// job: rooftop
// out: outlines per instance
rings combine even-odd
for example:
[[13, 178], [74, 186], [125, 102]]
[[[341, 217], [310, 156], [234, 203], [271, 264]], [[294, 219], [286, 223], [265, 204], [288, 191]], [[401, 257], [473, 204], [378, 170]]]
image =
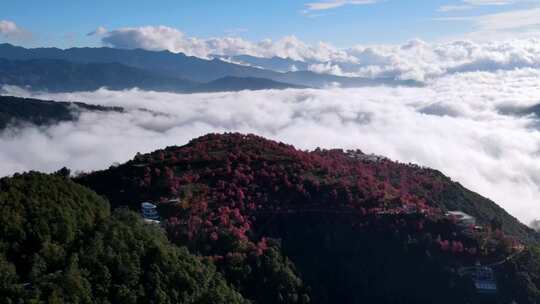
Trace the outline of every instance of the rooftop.
[[142, 208], [147, 209], [152, 209], [156, 208], [156, 205], [153, 204], [148, 202], [144, 202], [141, 204]]

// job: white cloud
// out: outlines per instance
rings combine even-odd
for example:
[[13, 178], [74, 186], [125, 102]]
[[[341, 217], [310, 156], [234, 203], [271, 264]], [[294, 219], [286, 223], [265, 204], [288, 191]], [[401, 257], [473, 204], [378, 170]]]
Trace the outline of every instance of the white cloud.
[[403, 45], [375, 46], [358, 46], [347, 50], [348, 54], [357, 60], [355, 64], [344, 69], [345, 64], [340, 64], [343, 71], [361, 76], [374, 77], [391, 77], [403, 79], [412, 79], [420, 81], [429, 81], [450, 74], [469, 71], [486, 71], [509, 70], [528, 67], [535, 68], [540, 67], [540, 39], [521, 39], [488, 43], [477, 43], [470, 41], [455, 41], [439, 43], [426, 43], [419, 40], [415, 40]]
[[[65, 94], [38, 94], [34, 96], [46, 99], [75, 100], [96, 104], [124, 106], [128, 109], [127, 113], [84, 113], [80, 121], [64, 123], [44, 129], [24, 128], [0, 135], [0, 175], [31, 169], [53, 171], [65, 165], [77, 170], [103, 169], [114, 162], [123, 162], [133, 157], [136, 152], [147, 152], [170, 145], [182, 145], [192, 138], [209, 132], [236, 131], [253, 133], [291, 143], [302, 149], [312, 149], [318, 146], [327, 147], [358, 148], [405, 162], [412, 162], [439, 169], [464, 185], [494, 200], [525, 222], [540, 217], [540, 165], [538, 161], [540, 146], [539, 120], [531, 116], [517, 117], [500, 114], [500, 108], [529, 106], [540, 102], [539, 69], [524, 68], [510, 71], [458, 73], [438, 78], [425, 87], [407, 88], [376, 87], [357, 89], [301, 90], [267, 91], [184, 95], [168, 93], [145, 92], [136, 90], [118, 91], [103, 90]], [[168, 115], [159, 115], [137, 109], [146, 108]], [[17, 95], [30, 95], [24, 91], [9, 91]], [[464, 56], [457, 51], [453, 56]]]
[[330, 0], [326, 1], [312, 2], [306, 4], [306, 10], [309, 11], [316, 11], [332, 9], [340, 7], [347, 5], [362, 5], [373, 4], [381, 1], [379, 0]]
[[20, 28], [17, 24], [12, 21], [6, 20], [0, 20], [0, 38], [3, 38], [9, 41], [13, 40], [14, 41], [20, 41], [29, 39], [31, 37], [31, 33], [27, 31]]
[[470, 5], [463, 4], [460, 4], [456, 5], [446, 5], [439, 7], [437, 11], [441, 12], [445, 12], [460, 11], [469, 10], [474, 8], [474, 6]]
[[14, 22], [6, 20], [0, 20], [0, 33], [7, 36], [10, 35], [12, 35], [20, 31], [16, 24]]
[[[176, 29], [163, 26], [148, 26], [136, 28], [125, 28], [109, 31], [99, 30], [106, 45], [123, 48], [140, 48], [154, 50], [167, 50], [207, 59], [214, 55], [234, 56], [242, 54], [268, 58], [276, 56], [306, 62], [312, 71], [348, 76], [371, 77], [386, 77], [406, 80], [427, 81], [452, 73], [467, 70], [495, 71], [501, 69], [510, 69], [528, 67], [537, 68], [540, 63], [540, 39], [530, 38], [513, 39], [493, 42], [474, 42], [474, 40], [457, 40], [430, 44], [420, 40], [413, 40], [402, 45], [359, 45], [346, 49], [341, 49], [327, 43], [308, 44], [294, 36], [287, 36], [277, 40], [264, 40], [257, 42], [252, 42], [239, 37], [223, 37], [204, 39], [188, 36]], [[540, 23], [534, 16], [540, 14], [540, 9], [534, 9], [517, 15], [501, 14], [484, 16], [477, 20], [466, 18], [472, 22], [477, 22], [478, 34], [483, 40], [491, 37], [487, 32], [498, 32], [514, 28], [521, 25], [526, 26]]]
[[474, 30], [461, 35], [456, 39], [467, 39], [479, 42], [501, 41], [502, 40], [519, 39], [536, 38], [540, 37], [540, 7], [535, 6], [533, 7], [510, 10], [498, 13], [480, 15], [478, 16], [462, 16], [442, 17], [434, 18], [433, 20], [452, 22], [467, 22], [472, 24]]
[[298, 60], [316, 60], [320, 61], [341, 60], [347, 60], [347, 53], [323, 42], [312, 46], [305, 43], [294, 36], [286, 36], [276, 41], [268, 39], [257, 42], [253, 42], [237, 37], [223, 37], [204, 39], [186, 36], [183, 32], [177, 29], [165, 26], [146, 26], [134, 28], [124, 28], [108, 31], [100, 31], [103, 43], [109, 46], [128, 49], [139, 48], [151, 50], [167, 50], [177, 53], [181, 52], [187, 55], [208, 58], [212, 55], [237, 55], [242, 54], [263, 57], [269, 57], [276, 56]]
[[344, 74], [342, 70], [339, 65], [335, 65], [329, 62], [325, 63], [320, 63], [312, 64], [308, 66], [308, 70], [316, 73], [323, 74], [330, 74], [343, 76]]
[[105, 27], [101, 26], [99, 26], [99, 27], [92, 31], [87, 34], [87, 36], [101, 36], [105, 35], [108, 31]]
[[[505, 5], [512, 4], [517, 2], [521, 2], [518, 0], [463, 0], [464, 3], [472, 5]], [[523, 2], [525, 1], [520, 1]]]
[[481, 16], [475, 19], [475, 23], [481, 30], [488, 31], [513, 30], [527, 29], [527, 28], [540, 26], [540, 7], [530, 9], [516, 10], [500, 13]]
[[102, 39], [105, 44], [120, 48], [126, 48], [130, 49], [135, 48], [141, 48], [151, 50], [168, 50], [187, 53], [184, 47], [188, 42], [192, 42], [190, 46], [194, 49], [202, 46], [195, 40], [189, 41], [184, 35], [183, 33], [176, 29], [164, 26], [159, 26], [155, 27], [151, 26], [144, 26], [146, 27], [130, 28], [123, 28], [102, 33], [104, 36]]
[[446, 12], [459, 11], [468, 10], [483, 6], [499, 6], [510, 5], [520, 3], [535, 2], [535, 0], [462, 0], [460, 4], [446, 5], [439, 7], [438, 12]]

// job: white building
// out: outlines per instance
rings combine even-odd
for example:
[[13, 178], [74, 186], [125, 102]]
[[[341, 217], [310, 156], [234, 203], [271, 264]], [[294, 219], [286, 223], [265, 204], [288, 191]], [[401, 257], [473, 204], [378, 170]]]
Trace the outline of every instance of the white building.
[[151, 203], [147, 202], [143, 202], [141, 205], [141, 212], [144, 219], [148, 221], [159, 221], [160, 218], [157, 210], [157, 206]]
[[497, 293], [497, 285], [494, 273], [492, 269], [488, 267], [477, 266], [477, 270], [473, 273], [472, 277], [476, 288], [479, 293], [492, 294]]
[[461, 211], [447, 211], [446, 216], [452, 219], [456, 220], [458, 225], [467, 227], [476, 225], [476, 219], [472, 216], [465, 213]]

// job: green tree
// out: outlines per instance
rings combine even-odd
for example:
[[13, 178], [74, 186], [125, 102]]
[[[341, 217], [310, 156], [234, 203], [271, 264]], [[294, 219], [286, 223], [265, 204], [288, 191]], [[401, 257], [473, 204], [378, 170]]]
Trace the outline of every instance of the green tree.
[[111, 216], [107, 201], [90, 190], [62, 176], [36, 173], [28, 173], [0, 179], [0, 205], [3, 211], [0, 215], [0, 303], [74, 303], [78, 304], [109, 303], [246, 303], [241, 295], [228, 285], [212, 264], [204, 262], [186, 249], [170, 244], [164, 232], [157, 226], [145, 223], [139, 215], [125, 210], [119, 210]]

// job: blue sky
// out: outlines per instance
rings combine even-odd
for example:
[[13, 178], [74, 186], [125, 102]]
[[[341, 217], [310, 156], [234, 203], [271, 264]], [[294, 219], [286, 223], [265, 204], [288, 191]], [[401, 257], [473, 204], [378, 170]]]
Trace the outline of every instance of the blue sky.
[[184, 1], [180, 0], [145, 1], [109, 0], [78, 1], [69, 0], [19, 0], [15, 1], [3, 1], [0, 5], [0, 20], [8, 20], [32, 34], [32, 38], [18, 43], [30, 46], [54, 46], [63, 47], [100, 45], [100, 40], [95, 37], [87, 37], [87, 33], [101, 26], [111, 29], [152, 25], [163, 25], [177, 29], [190, 36], [204, 38], [236, 35], [252, 41], [257, 41], [267, 38], [276, 39], [290, 34], [309, 43], [324, 41], [339, 47], [348, 47], [355, 44], [388, 43], [400, 43], [417, 38], [428, 41], [435, 41], [449, 37], [457, 37], [478, 30], [477, 18], [498, 13], [508, 13], [537, 6], [539, 1], [531, 0], [348, 0], [308, 1], [278, 0], [270, 1], [238, 0], [233, 1], [209, 0]]

